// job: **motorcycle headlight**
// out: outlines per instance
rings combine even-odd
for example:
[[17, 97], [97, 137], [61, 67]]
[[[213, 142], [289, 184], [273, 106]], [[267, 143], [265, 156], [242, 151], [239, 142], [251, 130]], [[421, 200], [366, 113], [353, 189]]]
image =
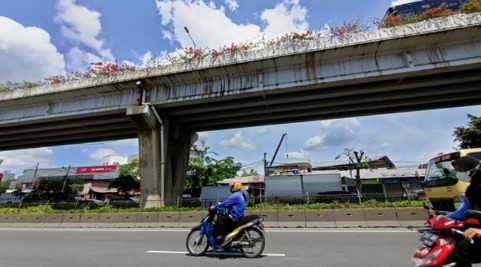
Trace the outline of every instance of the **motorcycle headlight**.
[[411, 265], [414, 267], [419, 267], [425, 265], [430, 264], [434, 262], [441, 252], [441, 249], [438, 249], [425, 258], [424, 259], [418, 258], [413, 257], [411, 261]]

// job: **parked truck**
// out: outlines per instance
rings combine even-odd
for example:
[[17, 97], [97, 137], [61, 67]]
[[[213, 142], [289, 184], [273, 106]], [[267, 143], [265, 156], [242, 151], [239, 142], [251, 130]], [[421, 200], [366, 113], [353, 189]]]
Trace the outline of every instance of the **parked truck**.
[[453, 152], [439, 155], [429, 160], [425, 175], [424, 184], [426, 200], [426, 207], [435, 212], [450, 212], [455, 210], [461, 206], [463, 202], [466, 189], [469, 183], [456, 179], [456, 171], [451, 163], [460, 157], [469, 155], [477, 158], [481, 160], [481, 148], [473, 148], [471, 149], [463, 149]]

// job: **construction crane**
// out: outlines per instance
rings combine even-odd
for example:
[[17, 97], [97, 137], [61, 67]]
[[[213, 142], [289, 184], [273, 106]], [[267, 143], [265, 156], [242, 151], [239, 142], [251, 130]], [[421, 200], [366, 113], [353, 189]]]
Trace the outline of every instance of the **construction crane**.
[[[268, 166], [269, 167], [271, 167], [273, 164], [277, 154], [284, 139], [286, 137], [287, 133], [283, 133], [283, 134], [274, 153], [272, 158]], [[268, 176], [268, 173], [266, 165], [265, 168], [265, 176]], [[265, 161], [266, 154], [265, 152], [264, 155], [264, 162], [267, 163], [266, 159]]]

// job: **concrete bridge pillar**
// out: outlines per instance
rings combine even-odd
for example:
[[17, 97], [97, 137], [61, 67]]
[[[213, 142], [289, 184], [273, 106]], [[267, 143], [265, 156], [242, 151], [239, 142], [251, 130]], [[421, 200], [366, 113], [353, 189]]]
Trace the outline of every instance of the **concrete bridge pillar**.
[[195, 134], [182, 128], [181, 126], [170, 119], [158, 114], [153, 106], [146, 104], [127, 107], [127, 115], [137, 128], [139, 139], [139, 159], [141, 171], [141, 195], [144, 207], [160, 207], [166, 205], [175, 205], [177, 200], [181, 198], [185, 179], [189, 156], [190, 147], [195, 138]]

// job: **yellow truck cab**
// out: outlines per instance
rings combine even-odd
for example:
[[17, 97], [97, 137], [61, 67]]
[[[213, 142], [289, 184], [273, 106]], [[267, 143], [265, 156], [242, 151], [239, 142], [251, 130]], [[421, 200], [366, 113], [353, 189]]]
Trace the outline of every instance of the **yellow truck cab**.
[[462, 205], [464, 198], [464, 194], [469, 183], [456, 179], [456, 171], [451, 163], [460, 157], [468, 155], [481, 159], [481, 148], [474, 148], [472, 149], [462, 149], [455, 152], [439, 155], [429, 160], [425, 175], [424, 185], [426, 197], [426, 204], [429, 209], [435, 211], [436, 213], [451, 212], [457, 209]]

